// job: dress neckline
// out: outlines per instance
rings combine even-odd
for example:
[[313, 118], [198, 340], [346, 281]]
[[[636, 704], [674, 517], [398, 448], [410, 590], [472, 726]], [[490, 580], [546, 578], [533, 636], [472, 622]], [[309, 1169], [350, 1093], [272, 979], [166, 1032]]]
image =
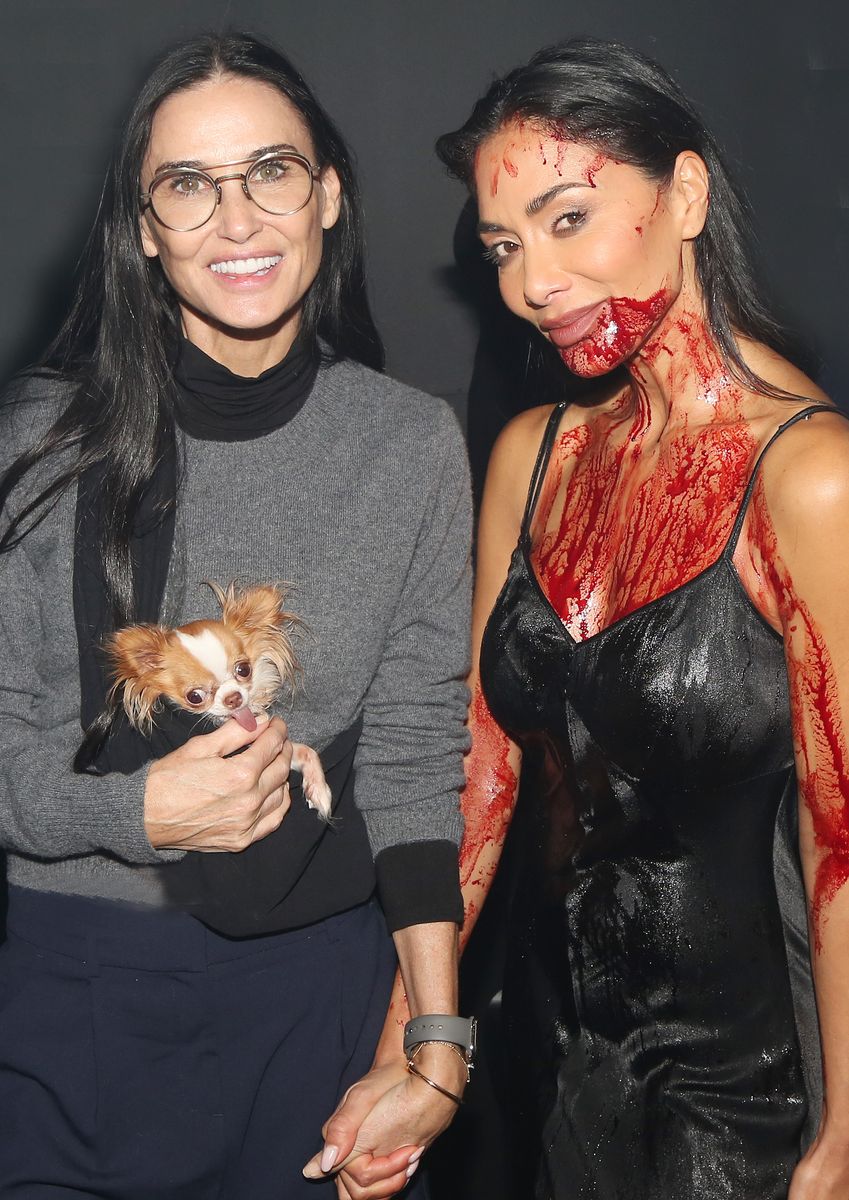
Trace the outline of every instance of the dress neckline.
[[572, 648], [577, 649], [601, 639], [606, 634], [619, 629], [629, 620], [654, 608], [663, 602], [675, 599], [691, 588], [704, 581], [724, 564], [728, 567], [742, 598], [779, 642], [783, 642], [782, 635], [770, 625], [753, 603], [725, 550], [711, 563], [689, 579], [666, 592], [623, 614], [612, 622], [584, 638], [576, 638], [557, 612], [544, 590], [531, 561], [527, 543], [521, 542], [516, 549], [521, 555], [527, 576], [551, 617]]
[[724, 564], [728, 567], [739, 592], [749, 607], [779, 642], [783, 642], [782, 635], [769, 624], [754, 604], [737, 572], [732, 560], [763, 458], [774, 442], [786, 429], [822, 410], [847, 416], [833, 405], [813, 404], [799, 411], [776, 429], [759, 452], [752, 469], [730, 533], [717, 558], [686, 581], [630, 610], [585, 638], [576, 638], [552, 604], [541, 583], [530, 556], [531, 548], [529, 530], [547, 468], [557, 429], [567, 404], [561, 403], [555, 407], [548, 421], [531, 481], [517, 549], [521, 553], [524, 566], [533, 586], [570, 645], [575, 649], [596, 641], [609, 632], [620, 628], [629, 619], [652, 609], [664, 601], [677, 598], [688, 589], [706, 579]]

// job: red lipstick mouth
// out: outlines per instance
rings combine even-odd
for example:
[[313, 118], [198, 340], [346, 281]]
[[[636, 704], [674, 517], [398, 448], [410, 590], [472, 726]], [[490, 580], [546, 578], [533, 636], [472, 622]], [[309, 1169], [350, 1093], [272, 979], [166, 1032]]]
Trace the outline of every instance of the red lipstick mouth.
[[554, 345], [559, 349], [567, 348], [582, 340], [591, 329], [595, 326], [606, 307], [608, 301], [603, 301], [572, 310], [561, 317], [540, 323], [539, 327], [542, 332], [547, 334]]

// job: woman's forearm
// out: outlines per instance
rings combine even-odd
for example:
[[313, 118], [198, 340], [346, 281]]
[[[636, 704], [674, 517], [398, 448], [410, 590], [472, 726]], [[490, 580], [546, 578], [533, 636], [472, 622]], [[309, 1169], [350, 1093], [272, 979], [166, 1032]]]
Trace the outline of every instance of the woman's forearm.
[[[849, 1061], [846, 1054], [849, 1035], [849, 886], [845, 885], [817, 911], [811, 910], [811, 925], [817, 927], [812, 946], [812, 967], [817, 1001], [823, 1069], [823, 1111], [819, 1139], [841, 1148], [849, 1165]], [[800, 848], [809, 896], [814, 897], [817, 868], [822, 866], [823, 850], [815, 844], [809, 811], [803, 803], [800, 807]]]
[[471, 680], [472, 694], [469, 721], [472, 743], [466, 762], [466, 787], [461, 799], [465, 829], [460, 851], [460, 874], [464, 903], [465, 917], [460, 939], [461, 951], [467, 943], [494, 878], [516, 802], [521, 755], [519, 750], [498, 725], [490, 711], [478, 679]]
[[456, 1014], [458, 1001], [458, 930], [455, 922], [439, 922], [412, 926], [395, 932], [394, 938], [411, 1017], [427, 1013]]

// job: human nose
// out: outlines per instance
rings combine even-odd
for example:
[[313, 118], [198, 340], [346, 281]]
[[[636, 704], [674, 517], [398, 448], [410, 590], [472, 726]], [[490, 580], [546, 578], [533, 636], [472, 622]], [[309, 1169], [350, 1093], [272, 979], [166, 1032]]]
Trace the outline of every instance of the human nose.
[[259, 208], [245, 191], [243, 176], [231, 176], [218, 181], [219, 201], [217, 207], [219, 230], [223, 236], [235, 241], [244, 241], [258, 231], [262, 224], [262, 214]]
[[571, 289], [572, 281], [570, 273], [547, 246], [538, 247], [526, 246], [523, 253], [523, 293], [525, 302], [528, 307], [535, 310], [547, 307], [555, 296]]

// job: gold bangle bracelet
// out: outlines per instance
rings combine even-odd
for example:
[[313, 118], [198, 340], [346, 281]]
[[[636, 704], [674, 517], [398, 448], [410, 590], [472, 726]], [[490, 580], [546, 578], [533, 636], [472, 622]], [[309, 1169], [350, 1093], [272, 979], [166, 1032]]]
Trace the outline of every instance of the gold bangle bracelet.
[[469, 1062], [461, 1047], [454, 1043], [444, 1041], [436, 1039], [428, 1039], [416, 1044], [412, 1051], [408, 1056], [409, 1060], [414, 1060], [422, 1048], [429, 1045], [437, 1045], [444, 1046], [452, 1051], [460, 1060], [466, 1070], [466, 1083], [470, 1082], [470, 1074], [473, 1064]]
[[422, 1073], [410, 1058], [407, 1062], [407, 1071], [421, 1080], [459, 1106], [463, 1103], [463, 1098], [453, 1093], [438, 1083]]

